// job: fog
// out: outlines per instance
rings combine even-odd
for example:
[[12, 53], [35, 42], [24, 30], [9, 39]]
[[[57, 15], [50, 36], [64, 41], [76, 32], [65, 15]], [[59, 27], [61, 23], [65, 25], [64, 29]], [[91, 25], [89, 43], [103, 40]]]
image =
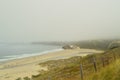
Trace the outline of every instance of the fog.
[[70, 41], [98, 39], [101, 39], [120, 38], [120, 0], [0, 0], [0, 42], [22, 42], [41, 41]]

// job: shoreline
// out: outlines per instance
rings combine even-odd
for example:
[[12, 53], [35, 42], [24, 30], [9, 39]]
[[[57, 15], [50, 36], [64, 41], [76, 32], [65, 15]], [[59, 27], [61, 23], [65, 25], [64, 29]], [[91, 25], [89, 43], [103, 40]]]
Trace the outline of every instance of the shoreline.
[[53, 60], [64, 59], [69, 58], [75, 56], [85, 56], [89, 54], [98, 53], [102, 53], [103, 51], [96, 50], [92, 49], [73, 49], [71, 50], [65, 50], [53, 52], [51, 52], [41, 55], [34, 56], [23, 58], [10, 61], [8, 61], [4, 63], [0, 64], [0, 80], [14, 80], [18, 78], [19, 77], [27, 77], [25, 76], [31, 77], [33, 75], [39, 74], [40, 69], [41, 70], [46, 70], [44, 71], [48, 70], [47, 67], [46, 65], [46, 67], [42, 67], [39, 65], [38, 64], [46, 61]]
[[[31, 57], [43, 55], [48, 53], [60, 51], [65, 50], [61, 48], [57, 49], [54, 49], [46, 51], [40, 52], [29, 54], [16, 55], [6, 56], [4, 56], [9, 58], [8, 59], [7, 58], [2, 60], [1, 58], [0, 60], [0, 64], [3, 63], [10, 61], [17, 60], [17, 59], [21, 59]], [[12, 58], [10, 58], [8, 57], [10, 57]], [[13, 58], [13, 56], [14, 56], [14, 57]], [[23, 57], [20, 57], [21, 56]]]

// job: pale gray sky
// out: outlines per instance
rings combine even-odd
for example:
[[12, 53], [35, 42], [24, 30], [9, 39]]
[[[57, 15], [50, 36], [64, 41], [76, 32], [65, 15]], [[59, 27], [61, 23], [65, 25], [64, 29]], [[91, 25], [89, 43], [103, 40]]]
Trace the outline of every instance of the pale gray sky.
[[120, 0], [0, 0], [0, 41], [13, 41], [11, 42], [18, 41], [48, 41], [57, 40], [61, 41], [78, 40], [95, 39], [106, 38], [120, 38]]

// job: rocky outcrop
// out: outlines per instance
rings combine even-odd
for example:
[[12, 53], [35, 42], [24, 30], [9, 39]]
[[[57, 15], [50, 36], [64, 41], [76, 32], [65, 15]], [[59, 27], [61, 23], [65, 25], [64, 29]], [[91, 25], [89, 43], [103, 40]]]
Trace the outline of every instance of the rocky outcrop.
[[115, 41], [111, 43], [108, 48], [111, 49], [117, 48], [120, 47], [120, 41]]
[[80, 47], [73, 45], [72, 45], [66, 45], [61, 48], [66, 49], [76, 49]]

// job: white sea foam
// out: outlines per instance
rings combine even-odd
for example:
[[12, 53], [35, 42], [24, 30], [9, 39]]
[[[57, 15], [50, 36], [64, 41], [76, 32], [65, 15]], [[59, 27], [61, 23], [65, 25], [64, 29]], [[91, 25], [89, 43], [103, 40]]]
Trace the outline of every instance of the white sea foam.
[[28, 57], [40, 55], [52, 52], [61, 51], [64, 49], [53, 49], [55, 50], [51, 50], [37, 53], [27, 54], [14, 55], [8, 56], [4, 56], [4, 59], [0, 59], [0, 62], [5, 61], [16, 59], [18, 59]]

